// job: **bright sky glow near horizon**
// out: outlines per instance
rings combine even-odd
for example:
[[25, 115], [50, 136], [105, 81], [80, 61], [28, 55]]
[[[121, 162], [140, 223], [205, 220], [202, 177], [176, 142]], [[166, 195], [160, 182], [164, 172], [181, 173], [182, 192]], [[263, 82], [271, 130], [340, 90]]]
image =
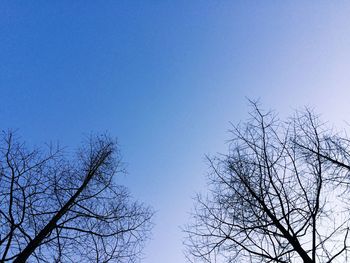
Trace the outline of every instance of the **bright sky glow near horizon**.
[[74, 149], [86, 134], [106, 131], [118, 139], [128, 175], [120, 179], [130, 190], [134, 197], [150, 205], [157, 211], [154, 221], [153, 235], [144, 252], [144, 263], [185, 263], [182, 244], [184, 236], [180, 229], [186, 222], [193, 203], [191, 198], [199, 191], [205, 191], [207, 165], [204, 158], [205, 154], [225, 153], [229, 136], [230, 122], [235, 123], [246, 119], [249, 108], [246, 98], [259, 99], [265, 109], [276, 109], [283, 117], [306, 105], [313, 107], [328, 121], [342, 127], [350, 122], [350, 2], [343, 1], [149, 1], [0, 1], [0, 129], [17, 129], [24, 141], [38, 145], [50, 141], [59, 141], [63, 145]]

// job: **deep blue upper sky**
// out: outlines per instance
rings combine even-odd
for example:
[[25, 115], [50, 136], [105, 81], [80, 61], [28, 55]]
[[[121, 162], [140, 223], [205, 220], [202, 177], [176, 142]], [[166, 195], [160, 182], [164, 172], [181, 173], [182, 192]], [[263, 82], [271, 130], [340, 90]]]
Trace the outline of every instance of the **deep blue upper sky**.
[[247, 97], [254, 99], [259, 98], [265, 107], [287, 114], [304, 105], [315, 107], [326, 119], [336, 123], [349, 122], [350, 58], [350, 4], [345, 1], [206, 1], [151, 1], [16, 1], [0, 1], [0, 129], [18, 129], [22, 138], [32, 144], [40, 145], [48, 141], [58, 141], [73, 148], [78, 145], [86, 133], [107, 131], [119, 141], [124, 160], [127, 164], [128, 176], [119, 180], [129, 187], [135, 197], [153, 206], [156, 210], [154, 234], [145, 251], [145, 263], [184, 263], [181, 227], [186, 223], [195, 193], [204, 189], [207, 166], [203, 155], [226, 151], [230, 122], [236, 123], [247, 117]]

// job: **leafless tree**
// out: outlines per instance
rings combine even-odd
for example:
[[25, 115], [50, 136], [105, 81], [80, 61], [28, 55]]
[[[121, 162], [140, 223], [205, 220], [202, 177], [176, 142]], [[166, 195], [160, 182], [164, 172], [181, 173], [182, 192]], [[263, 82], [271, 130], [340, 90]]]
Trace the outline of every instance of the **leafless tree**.
[[4, 132], [1, 137], [0, 144], [0, 262], [112, 262], [125, 263], [136, 262], [143, 244], [149, 233], [151, 225], [150, 221], [152, 214], [151, 209], [143, 204], [131, 200], [127, 190], [116, 183], [116, 175], [123, 172], [120, 163], [120, 158], [117, 147], [116, 142], [107, 136], [95, 136], [90, 139], [78, 150], [76, 155], [70, 159], [65, 157], [65, 152], [58, 147], [51, 147], [46, 151], [38, 149], [30, 150], [11, 132]]
[[210, 192], [205, 196], [198, 195], [190, 224], [184, 229], [189, 237], [185, 240], [189, 262], [272, 262], [313, 263], [348, 262], [350, 211], [349, 193], [350, 165], [350, 140], [343, 134], [332, 131], [311, 111], [298, 112], [286, 122], [279, 120], [275, 112], [264, 112], [254, 103], [249, 121], [233, 127], [232, 138], [228, 154], [208, 159], [210, 164], [209, 186]]

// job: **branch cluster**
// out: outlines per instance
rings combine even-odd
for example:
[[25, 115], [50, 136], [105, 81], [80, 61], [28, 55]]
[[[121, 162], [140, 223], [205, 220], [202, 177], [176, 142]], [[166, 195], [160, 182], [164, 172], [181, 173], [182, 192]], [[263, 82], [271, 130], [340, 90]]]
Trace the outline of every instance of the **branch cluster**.
[[72, 160], [65, 158], [62, 148], [50, 146], [47, 152], [39, 149], [31, 150], [18, 140], [12, 132], [2, 134], [0, 145], [0, 262], [134, 262], [139, 254], [143, 244], [150, 230], [150, 219], [152, 215], [150, 208], [131, 200], [127, 190], [116, 183], [116, 176], [122, 172], [119, 156], [116, 143], [107, 136], [96, 136], [87, 141]]
[[188, 257], [191, 262], [297, 262], [347, 262], [350, 207], [347, 201], [349, 194], [348, 187], [350, 167], [350, 144], [348, 139], [330, 131], [309, 109], [297, 114], [286, 122], [281, 122], [273, 112], [263, 112], [254, 102], [250, 120], [233, 128], [229, 154], [220, 157], [208, 158], [211, 169], [209, 180], [210, 193], [205, 197], [198, 195], [195, 209], [192, 215], [192, 222], [186, 229], [188, 236], [186, 243], [188, 250]]

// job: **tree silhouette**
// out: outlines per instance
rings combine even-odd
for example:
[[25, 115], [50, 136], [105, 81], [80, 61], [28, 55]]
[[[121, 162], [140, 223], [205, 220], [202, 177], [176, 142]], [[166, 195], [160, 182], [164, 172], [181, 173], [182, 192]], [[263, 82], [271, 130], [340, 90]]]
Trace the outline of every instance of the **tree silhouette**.
[[116, 183], [116, 176], [123, 172], [120, 163], [116, 142], [107, 136], [96, 136], [91, 138], [76, 152], [76, 157], [69, 160], [64, 157], [64, 151], [58, 147], [49, 147], [48, 152], [39, 149], [28, 150], [24, 143], [19, 141], [12, 132], [2, 133], [0, 144], [0, 262], [133, 262], [137, 260], [144, 241], [147, 237], [151, 226], [150, 220], [152, 215], [151, 209], [141, 204], [131, 200], [127, 190]]
[[252, 103], [253, 110], [248, 121], [233, 128], [228, 154], [208, 159], [210, 164], [209, 187], [210, 191], [207, 196], [198, 195], [191, 222], [185, 229], [188, 235], [186, 242], [188, 259], [192, 262], [311, 262], [347, 262], [348, 257], [350, 204], [348, 200], [349, 195], [350, 151], [350, 140], [327, 128], [316, 115], [309, 110], [298, 112], [286, 122], [279, 120], [275, 113], [262, 111], [256, 103]]

